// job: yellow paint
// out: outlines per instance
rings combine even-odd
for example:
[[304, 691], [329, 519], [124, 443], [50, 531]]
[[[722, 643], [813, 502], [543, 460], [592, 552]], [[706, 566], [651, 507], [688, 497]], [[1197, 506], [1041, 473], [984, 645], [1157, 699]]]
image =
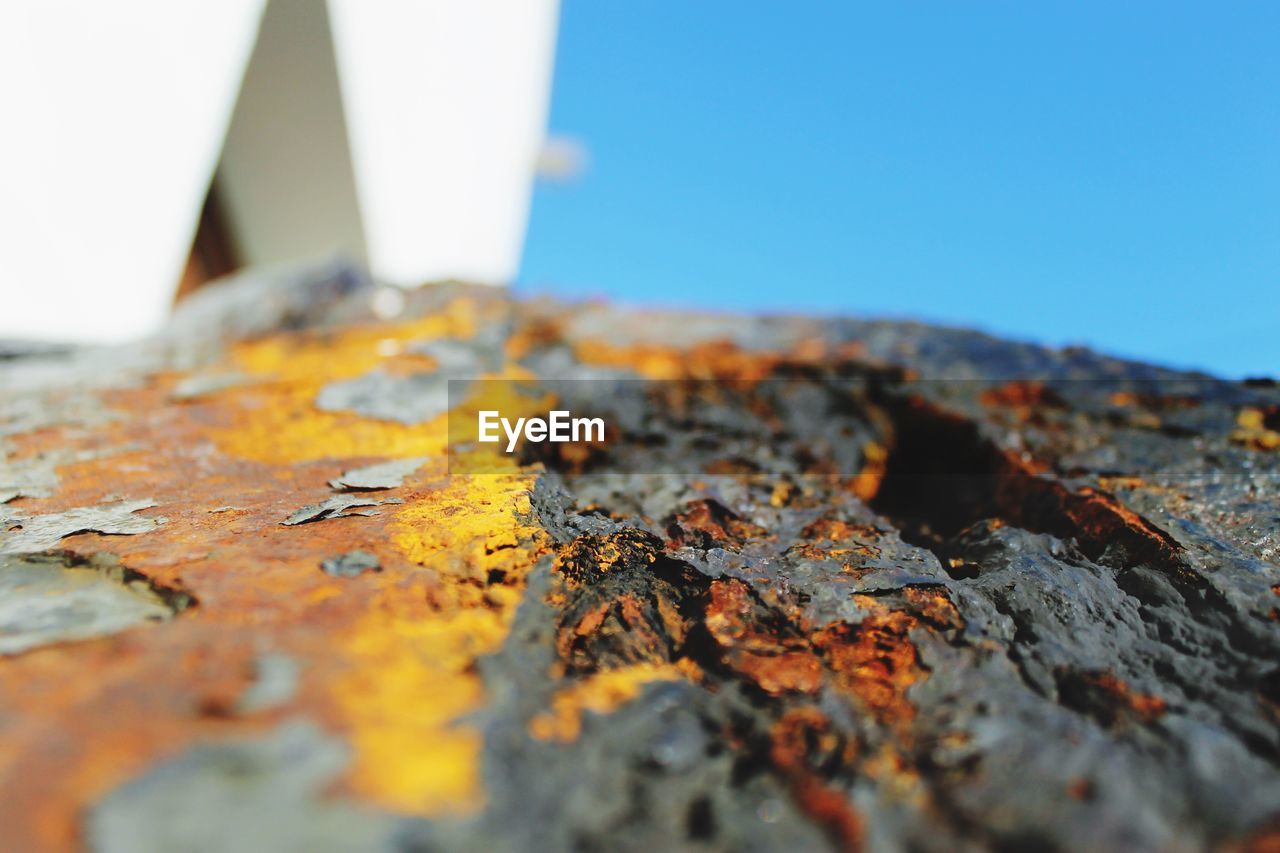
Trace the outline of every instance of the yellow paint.
[[863, 444], [863, 453], [865, 461], [865, 465], [854, 479], [853, 490], [856, 496], [864, 502], [870, 502], [877, 494], [887, 470], [888, 458], [888, 452], [882, 445], [870, 441]]
[[481, 746], [479, 733], [451, 722], [478, 704], [482, 693], [478, 680], [466, 674], [465, 646], [450, 634], [464, 628], [453, 619], [421, 621], [372, 609], [345, 638], [343, 652], [352, 669], [332, 685], [335, 698], [348, 719], [353, 750], [352, 787], [372, 801], [392, 809], [414, 814], [466, 811], [482, 800], [477, 757]]
[[431, 456], [444, 455], [447, 439], [447, 415], [424, 425], [408, 425], [366, 418], [354, 413], [320, 411], [313, 403], [324, 384], [360, 376], [378, 366], [393, 368], [416, 359], [388, 347], [388, 341], [399, 344], [448, 336], [467, 337], [476, 333], [475, 304], [457, 299], [439, 313], [399, 324], [356, 327], [330, 334], [314, 333], [278, 336], [236, 344], [231, 351], [232, 367], [258, 381], [222, 392], [223, 410], [231, 413], [231, 423], [212, 432], [221, 451], [235, 457], [270, 463], [292, 463], [331, 458]]
[[[477, 657], [495, 652], [508, 634], [528, 571], [545, 547], [540, 529], [525, 524], [533, 478], [513, 466], [509, 474], [477, 477], [440, 477], [433, 487], [400, 510], [390, 529], [392, 543], [410, 560], [437, 570], [440, 587], [427, 595], [405, 595], [409, 591], [391, 587], [341, 644], [353, 665], [350, 675], [335, 682], [334, 697], [349, 722], [354, 755], [350, 785], [368, 800], [388, 808], [415, 814], [468, 813], [483, 806], [484, 794], [479, 773], [481, 736], [458, 719], [482, 706], [485, 692], [474, 667]], [[501, 576], [501, 583], [488, 585], [490, 576]]]
[[636, 697], [646, 685], [656, 682], [683, 680], [684, 674], [673, 664], [640, 663], [595, 674], [559, 692], [553, 697], [551, 710], [533, 718], [530, 723], [530, 735], [542, 740], [569, 741], [576, 739], [580, 733], [582, 714], [587, 711], [603, 714], [608, 713]]
[[1264, 428], [1264, 415], [1261, 410], [1254, 408], [1244, 408], [1237, 414], [1237, 423], [1240, 428], [1248, 430], [1260, 430]]
[[292, 335], [282, 335], [236, 344], [231, 354], [236, 368], [251, 376], [284, 382], [326, 382], [358, 376], [386, 360], [390, 342], [404, 343], [450, 337], [469, 338], [476, 332], [476, 305], [466, 300], [455, 300], [439, 313], [396, 324], [377, 324], [344, 328], [341, 332], [330, 334], [320, 332]]
[[470, 477], [442, 477], [434, 483], [427, 483], [431, 490], [416, 501], [400, 509], [393, 527], [393, 542], [411, 560], [452, 575], [460, 571], [506, 569], [507, 552], [522, 539], [536, 534], [538, 529], [518, 522], [517, 515], [527, 515], [530, 511], [528, 490], [533, 486], [533, 475], [512, 464], [509, 473]]
[[293, 463], [327, 459], [366, 457], [396, 458], [416, 456], [443, 457], [447, 442], [447, 414], [425, 425], [408, 425], [365, 418], [352, 413], [320, 411], [313, 406], [320, 385], [309, 385], [284, 391], [268, 392], [247, 389], [239, 395], [232, 425], [215, 431], [215, 440], [223, 452], [234, 457], [269, 463]]
[[574, 342], [575, 357], [584, 364], [628, 368], [649, 379], [667, 380], [688, 378], [757, 381], [769, 377], [780, 358], [777, 354], [746, 353], [727, 340], [702, 342], [686, 350], [654, 345], [618, 346], [602, 340], [587, 339]]
[[[260, 381], [223, 392], [221, 410], [232, 412], [231, 422], [215, 430], [214, 441], [229, 455], [283, 466], [322, 458], [426, 456], [432, 460], [414, 480], [387, 531], [391, 544], [406, 558], [432, 572], [385, 571], [365, 582], [379, 586], [365, 610], [335, 629], [333, 654], [340, 671], [326, 686], [354, 751], [347, 782], [361, 798], [384, 808], [415, 815], [466, 814], [484, 805], [484, 793], [480, 772], [481, 734], [461, 719], [485, 702], [484, 687], [474, 668], [478, 657], [495, 652], [507, 636], [530, 569], [548, 547], [541, 529], [527, 522], [535, 471], [520, 468], [511, 457], [492, 453], [490, 444], [454, 457], [455, 472], [482, 460], [484, 476], [448, 476], [448, 415], [424, 425], [407, 426], [344, 413], [320, 412], [313, 403], [324, 383], [358, 376], [380, 366], [390, 370], [411, 366], [398, 342], [475, 334], [474, 306], [462, 300], [440, 314], [405, 324], [352, 329], [331, 336], [284, 336], [238, 345], [233, 352], [234, 367]], [[550, 400], [526, 398], [505, 382], [480, 384], [461, 412], [494, 407], [510, 418], [547, 411]], [[527, 378], [527, 373], [508, 367], [507, 379]]]
[[1266, 427], [1265, 413], [1260, 409], [1248, 407], [1241, 409], [1237, 416], [1237, 429], [1230, 435], [1233, 441], [1261, 450], [1273, 450], [1280, 449], [1280, 432]]

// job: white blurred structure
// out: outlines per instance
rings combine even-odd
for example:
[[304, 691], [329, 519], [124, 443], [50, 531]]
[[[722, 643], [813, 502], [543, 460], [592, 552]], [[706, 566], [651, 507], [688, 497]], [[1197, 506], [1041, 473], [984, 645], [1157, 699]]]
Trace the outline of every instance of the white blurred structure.
[[339, 250], [366, 257], [376, 278], [405, 286], [449, 278], [504, 284], [517, 272], [534, 170], [543, 141], [554, 51], [557, 0], [327, 0], [221, 0], [6, 0], [0, 4], [0, 72], [5, 118], [0, 140], [0, 337], [113, 342], [155, 329], [168, 312], [214, 172], [230, 231], [245, 265], [314, 259]]

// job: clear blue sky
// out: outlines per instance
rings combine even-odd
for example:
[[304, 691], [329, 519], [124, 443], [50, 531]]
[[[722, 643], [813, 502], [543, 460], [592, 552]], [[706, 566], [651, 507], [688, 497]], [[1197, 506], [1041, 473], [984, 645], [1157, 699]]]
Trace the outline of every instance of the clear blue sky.
[[578, 183], [537, 188], [520, 284], [525, 289], [668, 305], [915, 317], [974, 327], [1050, 344], [1085, 343], [1110, 352], [1230, 375], [1280, 374], [1280, 3], [1272, 2], [837, 2], [724, 2], [720, 0], [563, 0], [551, 129], [584, 140], [592, 161]]

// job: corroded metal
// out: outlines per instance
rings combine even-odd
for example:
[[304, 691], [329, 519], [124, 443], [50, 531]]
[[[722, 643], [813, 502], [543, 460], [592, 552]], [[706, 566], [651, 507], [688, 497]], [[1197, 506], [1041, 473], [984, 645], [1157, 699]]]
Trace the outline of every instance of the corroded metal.
[[[475, 849], [825, 849], [1173, 849], [1275, 843], [1280, 810], [1280, 394], [1269, 382], [1229, 383], [1106, 358], [908, 324], [626, 313], [607, 306], [516, 302], [500, 291], [454, 287], [422, 290], [394, 321], [374, 318], [369, 284], [337, 268], [283, 283], [248, 280], [198, 294], [163, 336], [126, 350], [9, 352], [0, 368], [0, 553], [0, 819], [8, 849]], [[647, 377], [662, 403], [642, 416], [619, 407], [615, 442], [591, 455], [546, 445], [481, 476], [449, 475], [465, 448], [448, 447], [449, 379]], [[31, 625], [32, 595], [86, 602]], [[642, 474], [656, 435], [670, 436], [662, 477]], [[699, 417], [721, 432], [720, 443], [679, 439]], [[739, 395], [742, 388], [766, 389], [767, 410]]]

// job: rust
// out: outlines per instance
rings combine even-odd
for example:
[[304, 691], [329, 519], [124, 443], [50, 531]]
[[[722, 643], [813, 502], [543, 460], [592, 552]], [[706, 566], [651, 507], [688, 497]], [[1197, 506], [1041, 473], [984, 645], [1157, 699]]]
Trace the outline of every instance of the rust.
[[[1146, 562], [1186, 577], [1180, 563], [1181, 546], [1165, 532], [1103, 490], [1087, 486], [1074, 489], [1044, 472], [1044, 464], [1009, 450], [1000, 449], [979, 434], [975, 424], [916, 395], [897, 405], [899, 429], [884, 486], [876, 497], [876, 504], [915, 534], [935, 539], [945, 538], [978, 521], [988, 519], [1075, 540], [1090, 558], [1100, 559], [1109, 548], [1122, 547], [1132, 562]], [[961, 493], [963, 501], [947, 500], [948, 493]]]
[[649, 533], [631, 527], [604, 536], [582, 535], [561, 549], [556, 559], [557, 573], [567, 581], [564, 596], [555, 645], [561, 661], [578, 673], [591, 673], [640, 663], [657, 664], [678, 662], [692, 622], [688, 612], [690, 600], [701, 594], [689, 571], [662, 558], [661, 542]]
[[714, 499], [694, 502], [685, 512], [678, 514], [668, 530], [668, 536], [676, 547], [692, 544], [700, 547], [723, 546], [727, 544], [740, 546], [746, 542], [763, 538], [767, 533], [762, 527], [743, 520]]
[[[443, 446], [443, 430], [415, 429], [315, 410], [309, 403], [322, 383], [378, 364], [377, 341], [470, 332], [475, 304], [459, 304], [443, 315], [399, 325], [359, 327], [338, 334], [286, 333], [236, 347], [229, 358], [255, 381], [178, 404], [169, 395], [180, 374], [157, 374], [144, 386], [105, 394], [106, 406], [121, 415], [91, 429], [52, 427], [12, 437], [15, 458], [54, 450], [99, 451], [98, 455], [59, 467], [59, 489], [51, 497], [22, 499], [23, 512], [46, 513], [99, 503], [114, 495], [146, 493], [161, 506], [169, 523], [144, 536], [73, 535], [61, 546], [80, 555], [108, 551], [159, 587], [189, 590], [201, 603], [164, 626], [43, 649], [6, 661], [0, 675], [8, 731], [0, 762], [6, 795], [0, 802], [0, 818], [12, 849], [67, 849], [74, 846], [79, 814], [106, 791], [184, 745], [239, 730], [258, 731], [284, 713], [304, 712], [349, 737], [356, 754], [342, 787], [391, 808], [420, 813], [473, 810], [484, 799], [477, 783], [479, 736], [451, 722], [484, 699], [471, 665], [474, 656], [500, 641], [515, 603], [496, 608], [484, 593], [491, 566], [504, 567], [504, 584], [518, 588], [539, 547], [536, 534], [515, 519], [531, 479], [494, 477], [483, 490], [452, 494], [435, 462], [393, 493], [406, 503], [378, 516], [337, 519], [295, 530], [278, 524], [293, 511], [330, 493], [328, 481], [355, 466], [399, 456], [427, 455]], [[293, 700], [269, 714], [241, 715], [232, 710], [262, 644], [306, 662], [306, 677]], [[384, 570], [354, 579], [334, 579], [316, 569], [322, 559], [357, 548], [377, 556]], [[516, 547], [487, 555], [485, 544], [499, 534]], [[448, 514], [449, 503], [467, 508], [465, 516]]]
[[1110, 672], [1079, 672], [1067, 671], [1059, 674], [1059, 688], [1066, 703], [1093, 715], [1106, 725], [1117, 725], [1129, 720], [1148, 724], [1160, 719], [1168, 709], [1166, 701], [1161, 697], [1136, 691], [1122, 679]]
[[638, 562], [649, 565], [655, 562], [661, 549], [661, 542], [650, 534], [634, 528], [628, 528], [607, 536], [582, 536], [572, 542], [557, 555], [556, 569], [572, 582], [579, 584], [590, 583], [600, 579], [603, 575], [623, 565]]
[[1238, 849], [1245, 853], [1280, 853], [1280, 818], [1271, 825], [1261, 830], [1245, 841]]
[[946, 591], [937, 587], [908, 587], [903, 592], [912, 612], [923, 622], [938, 630], [958, 631], [964, 628], [965, 622]]
[[858, 625], [840, 624], [820, 631], [813, 636], [814, 646], [821, 650], [828, 665], [834, 672], [837, 686], [857, 700], [879, 721], [892, 727], [905, 737], [916, 714], [916, 708], [906, 696], [908, 688], [928, 676], [919, 662], [916, 649], [908, 634], [918, 620], [908, 612], [878, 607]]
[[814, 769], [814, 765], [847, 766], [856, 758], [856, 745], [846, 741], [834, 731], [826, 717], [814, 707], [801, 707], [787, 712], [774, 725], [771, 732], [770, 757], [775, 767], [787, 778], [797, 805], [825, 827], [842, 850], [857, 851], [863, 848], [864, 820], [850, 803], [847, 793], [833, 785]]
[[1007, 411], [1016, 423], [1033, 423], [1043, 426], [1049, 423], [1047, 413], [1052, 410], [1065, 410], [1069, 407], [1066, 402], [1055, 390], [1041, 382], [1013, 381], [989, 389], [978, 395], [979, 402], [987, 406]]
[[726, 663], [765, 692], [775, 695], [792, 692], [815, 693], [822, 684], [822, 664], [804, 636], [779, 619], [763, 606], [744, 583], [734, 580], [711, 582], [704, 625], [724, 654]]
[[[809, 559], [831, 559], [842, 560], [852, 557], [874, 559], [880, 557], [881, 549], [876, 545], [871, 543], [880, 538], [884, 532], [872, 525], [860, 523], [852, 523], [841, 519], [824, 516], [802, 529], [802, 541], [791, 548], [792, 552]], [[856, 566], [846, 562], [845, 571], [857, 571]]]
[[[653, 791], [680, 786], [677, 839], [732, 847], [731, 825], [759, 817], [743, 795], [792, 798], [778, 829], [855, 850], [873, 837], [889, 846], [1013, 846], [1044, 841], [1070, 847], [1079, 825], [1044, 820], [1098, 816], [1098, 839], [1116, 826], [1158, 849], [1165, 825], [1189, 830], [1189, 844], [1274, 843], [1232, 787], [1273, 779], [1278, 696], [1273, 636], [1280, 585], [1258, 571], [1272, 544], [1246, 517], [1262, 499], [1224, 481], [1219, 503], [1160, 474], [1059, 462], [1113, 428], [1175, 458], [1193, 433], [1225, 458], [1249, 457], [1257, 482], [1269, 482], [1268, 460], [1229, 445], [1269, 451], [1280, 416], [1269, 402], [1216, 404], [1234, 428], [1182, 427], [1153, 415], [1202, 405], [1197, 399], [1125, 392], [1108, 403], [1131, 412], [1078, 412], [1043, 382], [1010, 382], [956, 401], [956, 412], [903, 384], [913, 369], [866, 363], [865, 342], [825, 340], [818, 325], [743, 350], [729, 334], [686, 346], [573, 337], [574, 312], [546, 306], [519, 318], [472, 298], [439, 301], [417, 319], [267, 334], [233, 344], [205, 371], [244, 380], [180, 395], [192, 375], [175, 369], [98, 396], [105, 418], [6, 434], [7, 459], [22, 462], [59, 452], [58, 487], [43, 498], [4, 491], [4, 509], [37, 516], [127, 499], [168, 523], [134, 536], [76, 533], [57, 542], [73, 563], [107, 550], [120, 558], [125, 582], [199, 602], [162, 622], [27, 650], [0, 665], [0, 821], [11, 849], [70, 850], [84, 843], [85, 814], [115, 791], [198, 745], [259, 736], [298, 716], [312, 722], [351, 756], [322, 793], [325, 800], [447, 834], [482, 825], [499, 846], [526, 829], [512, 789], [546, 815], [598, 783], [572, 765], [608, 767], [647, 809], [667, 808]], [[322, 390], [372, 372], [403, 380], [440, 367], [487, 328], [514, 329], [481, 373], [527, 379], [547, 349], [657, 379], [675, 415], [706, 402], [689, 378], [723, 381], [723, 402], [776, 431], [783, 421], [728, 385], [778, 378], [854, 376], [872, 389], [840, 401], [850, 412], [847, 470], [822, 451], [733, 452], [667, 492], [639, 487], [617, 503], [589, 478], [609, 460], [575, 453], [529, 454], [481, 477], [450, 477], [445, 414], [412, 424], [317, 405]], [[1132, 772], [1136, 742], [1163, 772], [1187, 774], [1194, 749], [1246, 749], [1262, 759], [1219, 783], [1232, 794], [1191, 808], [1174, 793], [1137, 826], [1112, 809], [1110, 772]], [[344, 475], [383, 462], [413, 471], [401, 481], [353, 487], [379, 503], [297, 528], [279, 522], [349, 491]], [[1046, 718], [1061, 731], [1106, 740], [1088, 779], [1072, 776], [1072, 736], [1044, 744], [1019, 721]], [[251, 702], [266, 655], [297, 664], [296, 689]], [[1167, 642], [1112, 650], [1106, 642], [1134, 607]], [[1091, 606], [1066, 630], [1052, 614], [1075, 583]], [[1197, 511], [1173, 538], [1158, 525], [1181, 501]], [[986, 724], [1010, 737], [1011, 754], [983, 742]], [[648, 813], [619, 816], [629, 831], [655, 831]], [[1016, 623], [1012, 639], [990, 629], [992, 608]], [[999, 788], [1043, 784], [1031, 806]], [[1036, 755], [1010, 778], [1001, 760]], [[1171, 709], [1207, 725], [1168, 726]], [[1210, 574], [1196, 561], [1207, 546], [1218, 556]], [[529, 781], [547, 768], [551, 797]], [[366, 552], [345, 569], [332, 558]]]

